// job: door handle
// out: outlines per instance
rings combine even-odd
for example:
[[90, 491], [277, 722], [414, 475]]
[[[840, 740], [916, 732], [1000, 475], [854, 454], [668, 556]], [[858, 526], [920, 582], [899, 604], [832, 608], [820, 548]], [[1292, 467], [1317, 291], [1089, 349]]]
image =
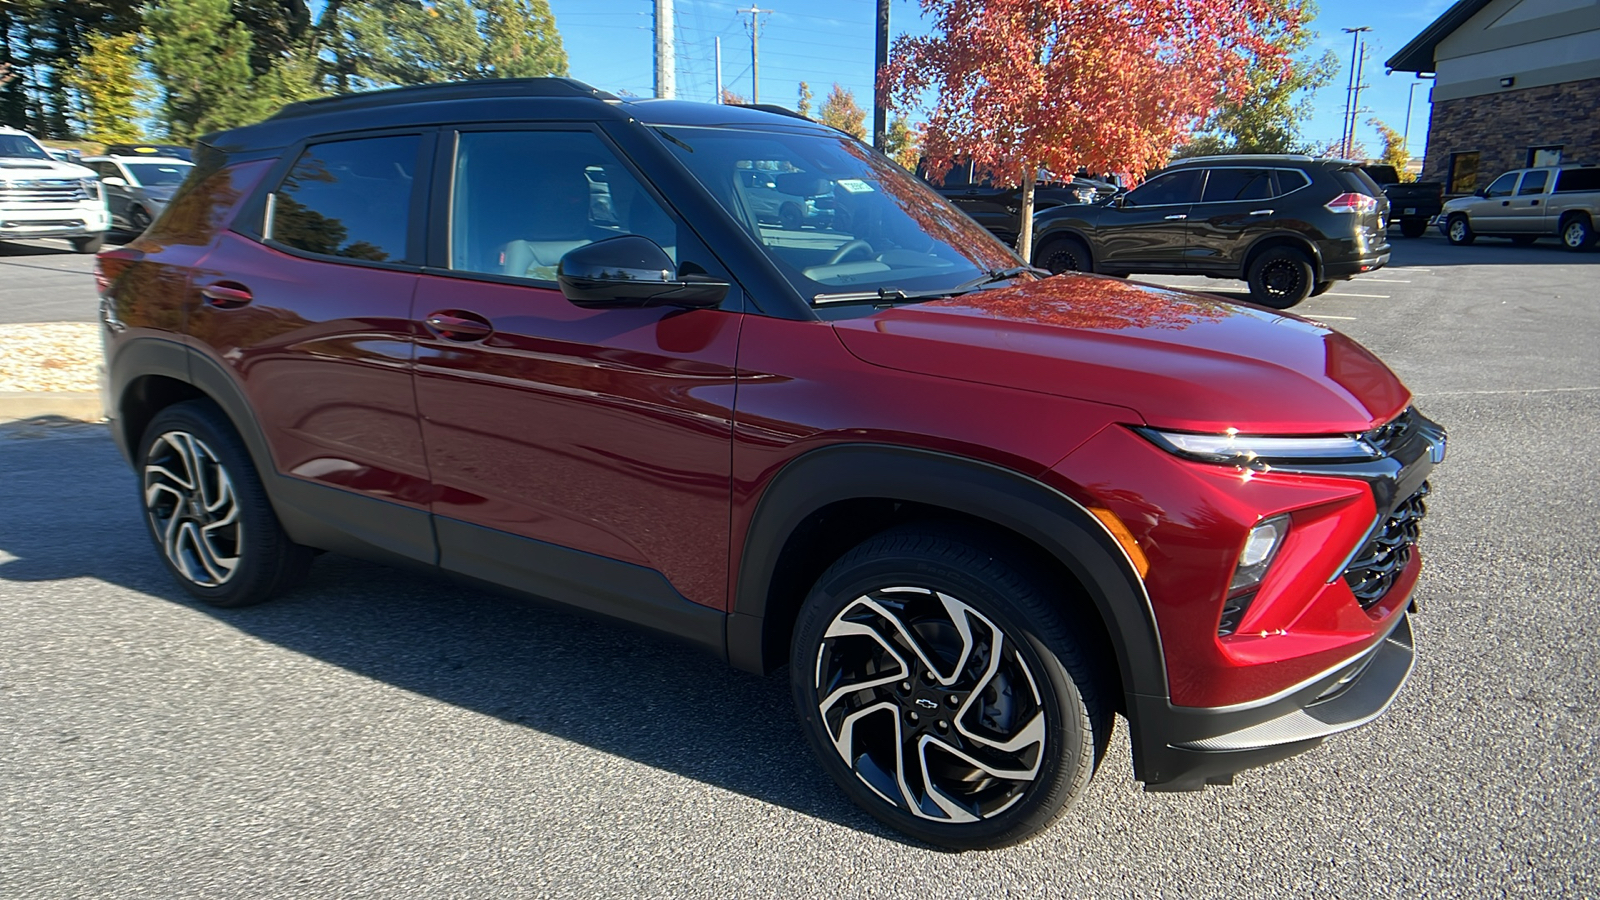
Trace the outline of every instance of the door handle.
[[1536, 206], [1540, 205], [1540, 199], [1535, 199], [1531, 201], [1531, 206]]
[[1272, 215], [1275, 211], [1272, 209], [1261, 209], [1259, 210], [1254, 210], [1249, 212], [1249, 215], [1254, 216], [1263, 216]]
[[1187, 218], [1187, 214], [1174, 214], [1172, 215], [1168, 215], [1164, 217], [1167, 220], [1183, 220]]
[[437, 335], [447, 340], [462, 342], [480, 341], [494, 332], [493, 326], [486, 320], [474, 313], [455, 310], [446, 310], [430, 314], [424, 321], [425, 325]]
[[1502, 206], [1509, 206], [1510, 201], [1508, 200], [1506, 201], [1502, 201]]
[[201, 295], [206, 301], [208, 306], [219, 309], [234, 309], [242, 307], [252, 302], [253, 296], [249, 290], [242, 285], [235, 282], [218, 282], [201, 288]]

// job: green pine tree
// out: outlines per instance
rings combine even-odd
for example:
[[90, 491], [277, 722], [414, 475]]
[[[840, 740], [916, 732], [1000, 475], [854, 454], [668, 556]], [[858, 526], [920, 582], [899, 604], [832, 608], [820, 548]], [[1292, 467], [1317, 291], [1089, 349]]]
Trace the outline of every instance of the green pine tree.
[[284, 99], [272, 93], [270, 82], [258, 84], [251, 68], [252, 43], [249, 32], [233, 15], [228, 0], [159, 0], [145, 13], [151, 39], [147, 57], [162, 91], [162, 118], [170, 135], [177, 140], [190, 140], [206, 132], [251, 123], [272, 114]]

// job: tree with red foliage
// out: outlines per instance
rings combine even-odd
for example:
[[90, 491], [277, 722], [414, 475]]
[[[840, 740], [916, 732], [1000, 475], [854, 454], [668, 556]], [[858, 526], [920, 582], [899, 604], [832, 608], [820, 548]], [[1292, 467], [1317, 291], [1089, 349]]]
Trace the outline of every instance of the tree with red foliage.
[[1282, 62], [1282, 52], [1268, 37], [1299, 26], [1299, 4], [1272, 0], [921, 0], [934, 28], [926, 37], [901, 36], [881, 77], [897, 109], [916, 108], [930, 89], [938, 97], [928, 117], [924, 152], [929, 172], [946, 172], [956, 157], [971, 158], [979, 170], [990, 169], [998, 183], [1023, 186], [1017, 251], [1027, 260], [1031, 251], [1034, 182], [1040, 169], [1132, 172], [1136, 177], [1166, 162], [1172, 148], [1214, 109], [1220, 97], [1236, 96], [1247, 88], [1245, 70], [1252, 64]]

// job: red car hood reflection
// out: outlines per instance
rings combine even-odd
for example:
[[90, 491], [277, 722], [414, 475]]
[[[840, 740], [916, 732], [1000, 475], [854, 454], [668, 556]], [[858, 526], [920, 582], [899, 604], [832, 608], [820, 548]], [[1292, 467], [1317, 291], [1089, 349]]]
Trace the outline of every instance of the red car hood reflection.
[[1382, 362], [1350, 338], [1321, 325], [1300, 318], [1211, 297], [1095, 276], [1065, 275], [950, 299], [890, 308], [867, 317], [834, 323], [847, 350], [868, 363], [905, 371], [1054, 394], [1131, 408], [1153, 426], [1190, 431], [1297, 434], [1363, 431], [1394, 417], [1410, 402], [1410, 392]]

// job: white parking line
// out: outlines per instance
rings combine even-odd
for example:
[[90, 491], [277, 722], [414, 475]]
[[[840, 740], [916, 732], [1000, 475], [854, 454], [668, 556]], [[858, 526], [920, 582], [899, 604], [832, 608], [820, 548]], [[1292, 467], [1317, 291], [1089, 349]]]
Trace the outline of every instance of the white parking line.
[[1350, 297], [1361, 298], [1384, 299], [1389, 299], [1390, 295], [1382, 295], [1358, 293], [1330, 293], [1324, 296], [1335, 297]]
[[1363, 283], [1372, 284], [1388, 284], [1395, 283], [1406, 284], [1413, 283], [1409, 280], [1387, 279], [1362, 279]]
[[1316, 320], [1324, 319], [1333, 320], [1347, 320], [1352, 321], [1356, 320], [1357, 317], [1324, 315], [1318, 315], [1307, 317]]

